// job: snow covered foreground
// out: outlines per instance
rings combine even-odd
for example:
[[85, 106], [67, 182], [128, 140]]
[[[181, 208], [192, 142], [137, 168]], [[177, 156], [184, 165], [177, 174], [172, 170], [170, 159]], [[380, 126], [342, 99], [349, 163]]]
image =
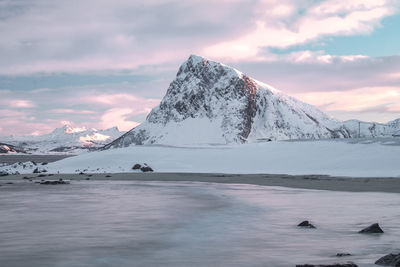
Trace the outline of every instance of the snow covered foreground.
[[146, 163], [157, 172], [183, 172], [206, 173], [226, 173], [249, 174], [255, 173], [282, 174], [323, 174], [339, 176], [370, 177], [400, 177], [400, 166], [399, 162], [400, 146], [394, 145], [384, 145], [380, 143], [357, 144], [340, 141], [299, 141], [285, 142], [277, 142], [259, 143], [242, 145], [205, 147], [174, 147], [152, 146], [135, 146], [85, 154], [52, 163], [46, 166], [49, 172], [74, 173], [82, 171], [96, 173], [134, 172], [131, 167], [136, 163]]

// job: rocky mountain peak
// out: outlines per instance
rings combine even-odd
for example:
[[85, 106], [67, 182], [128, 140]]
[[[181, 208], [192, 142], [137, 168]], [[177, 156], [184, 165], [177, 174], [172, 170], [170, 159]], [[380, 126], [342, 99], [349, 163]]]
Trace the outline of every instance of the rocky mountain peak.
[[330, 118], [316, 108], [288, 96], [270, 86], [255, 80], [239, 71], [226, 65], [203, 58], [192, 54], [180, 67], [175, 78], [170, 84], [159, 106], [155, 107], [147, 116], [146, 121], [106, 147], [119, 147], [134, 144], [151, 144], [155, 143], [168, 144], [231, 143], [251, 142], [260, 139], [324, 138], [346, 136], [346, 132], [335, 129], [338, 122]]

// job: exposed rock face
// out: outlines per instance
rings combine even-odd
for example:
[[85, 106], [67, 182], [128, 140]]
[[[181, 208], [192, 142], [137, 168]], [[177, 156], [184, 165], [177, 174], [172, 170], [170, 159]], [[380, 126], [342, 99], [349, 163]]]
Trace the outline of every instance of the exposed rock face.
[[373, 224], [365, 228], [358, 232], [361, 233], [367, 233], [365, 234], [372, 233], [384, 233], [384, 232], [381, 228], [378, 223], [374, 223], [376, 224]]
[[218, 144], [251, 142], [260, 139], [278, 140], [283, 139], [308, 139], [350, 137], [349, 131], [340, 122], [329, 117], [314, 107], [284, 94], [268, 85], [261, 83], [234, 69], [225, 65], [192, 55], [180, 68], [175, 79], [171, 83], [159, 106], [155, 107], [147, 117], [145, 122], [103, 148], [122, 147], [131, 145], [156, 144], [178, 145], [183, 144], [220, 143]]
[[380, 265], [387, 266], [391, 266], [400, 267], [400, 253], [398, 254], [389, 254], [382, 257], [375, 262], [375, 264]]

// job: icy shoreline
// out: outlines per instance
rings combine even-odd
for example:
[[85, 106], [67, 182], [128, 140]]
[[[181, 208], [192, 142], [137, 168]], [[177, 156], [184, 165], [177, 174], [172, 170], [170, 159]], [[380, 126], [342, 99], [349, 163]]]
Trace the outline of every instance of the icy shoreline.
[[277, 186], [289, 188], [351, 192], [372, 192], [395, 193], [400, 193], [400, 185], [398, 178], [371, 178], [341, 177], [314, 175], [295, 175], [273, 174], [229, 174], [207, 173], [113, 173], [91, 174], [41, 174], [11, 175], [0, 177], [0, 185], [6, 185], [7, 182], [11, 182], [17, 186], [27, 186], [43, 180], [47, 181], [57, 181], [61, 179], [68, 181], [107, 181], [166, 182], [174, 183], [181, 182], [212, 184], [250, 185], [263, 186]]

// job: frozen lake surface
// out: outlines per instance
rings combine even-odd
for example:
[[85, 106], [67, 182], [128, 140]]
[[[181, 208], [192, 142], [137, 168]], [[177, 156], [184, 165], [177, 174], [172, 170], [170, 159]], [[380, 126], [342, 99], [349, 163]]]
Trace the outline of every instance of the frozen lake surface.
[[[327, 263], [352, 261], [361, 266], [376, 266], [372, 263], [384, 254], [400, 251], [400, 212], [400, 195], [387, 193], [359, 193], [322, 191], [251, 185], [236, 185], [188, 182], [93, 181], [74, 181], [69, 185], [41, 185], [23, 182], [5, 185], [3, 180], [0, 190], [0, 266], [162, 266], [290, 266], [307, 263]], [[374, 222], [379, 222], [385, 233], [381, 235], [363, 235], [356, 232]], [[301, 229], [295, 226], [306, 218], [311, 221], [318, 229]], [[339, 252], [348, 252], [355, 256], [343, 258], [334, 257]]]

